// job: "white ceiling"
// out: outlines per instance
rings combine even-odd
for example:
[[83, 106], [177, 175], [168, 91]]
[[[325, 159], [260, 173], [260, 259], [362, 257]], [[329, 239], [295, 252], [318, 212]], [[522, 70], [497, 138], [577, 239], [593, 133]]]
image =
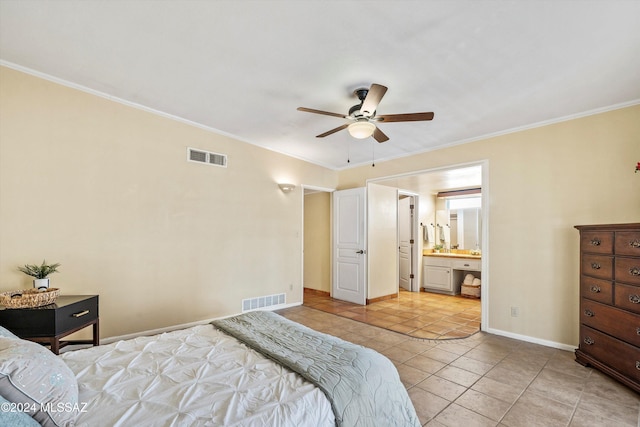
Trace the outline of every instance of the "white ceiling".
[[412, 173], [396, 177], [371, 180], [376, 184], [389, 186], [423, 195], [433, 194], [434, 195], [440, 191], [473, 188], [480, 188], [482, 185], [482, 169], [480, 165], [473, 166], [463, 166], [452, 168], [448, 168], [426, 172]]
[[[241, 140], [335, 169], [403, 156], [523, 128], [623, 106], [640, 103], [640, 1], [607, 0], [593, 1], [532, 0], [510, 1], [239, 1], [86, 1], [0, 0], [0, 63], [148, 108], [233, 136]], [[357, 101], [352, 90], [376, 82], [389, 88], [377, 111], [381, 114], [434, 111], [433, 122], [390, 123], [378, 125], [391, 139], [380, 145], [372, 139], [354, 141], [345, 130], [320, 140], [314, 136], [343, 124], [343, 119], [295, 111], [300, 106], [346, 114]]]

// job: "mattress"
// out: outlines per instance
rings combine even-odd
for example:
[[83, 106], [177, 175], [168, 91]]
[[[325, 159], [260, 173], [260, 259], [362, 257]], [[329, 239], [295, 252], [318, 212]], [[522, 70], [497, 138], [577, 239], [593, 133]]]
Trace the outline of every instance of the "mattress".
[[153, 336], [134, 339], [61, 354], [62, 358], [78, 378], [79, 402], [87, 409], [78, 416], [76, 425], [84, 427], [145, 425], [150, 426], [335, 426], [335, 419], [329, 402], [321, 390], [295, 373], [281, 366], [210, 325], [202, 325]]

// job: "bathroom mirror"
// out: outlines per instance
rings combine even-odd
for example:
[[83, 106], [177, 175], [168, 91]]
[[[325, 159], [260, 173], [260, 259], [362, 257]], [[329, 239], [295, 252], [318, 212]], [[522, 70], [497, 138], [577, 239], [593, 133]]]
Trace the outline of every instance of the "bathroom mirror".
[[480, 206], [481, 202], [481, 197], [473, 197], [471, 198], [447, 199], [444, 208], [436, 211], [436, 243], [448, 249], [460, 249], [471, 250], [480, 248], [482, 245], [482, 232], [481, 228], [482, 220], [482, 215]]
[[460, 249], [476, 249], [480, 248], [482, 244], [481, 239], [482, 235], [481, 230], [481, 208], [468, 208], [466, 209], [457, 209], [449, 211], [451, 240], [450, 247]]

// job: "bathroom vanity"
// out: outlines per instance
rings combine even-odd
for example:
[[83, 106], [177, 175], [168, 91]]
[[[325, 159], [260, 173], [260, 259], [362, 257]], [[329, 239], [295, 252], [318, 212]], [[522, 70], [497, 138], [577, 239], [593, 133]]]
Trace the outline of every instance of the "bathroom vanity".
[[449, 253], [433, 253], [424, 251], [423, 256], [423, 287], [426, 291], [454, 295], [460, 294], [462, 283], [466, 274], [470, 273], [479, 278], [481, 274], [481, 256], [476, 255]]

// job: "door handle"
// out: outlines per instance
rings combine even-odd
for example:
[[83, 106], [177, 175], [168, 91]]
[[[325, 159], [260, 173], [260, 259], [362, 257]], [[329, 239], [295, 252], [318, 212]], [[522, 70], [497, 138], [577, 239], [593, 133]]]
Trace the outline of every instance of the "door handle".
[[355, 252], [358, 254], [364, 254], [364, 250], [359, 250]]

